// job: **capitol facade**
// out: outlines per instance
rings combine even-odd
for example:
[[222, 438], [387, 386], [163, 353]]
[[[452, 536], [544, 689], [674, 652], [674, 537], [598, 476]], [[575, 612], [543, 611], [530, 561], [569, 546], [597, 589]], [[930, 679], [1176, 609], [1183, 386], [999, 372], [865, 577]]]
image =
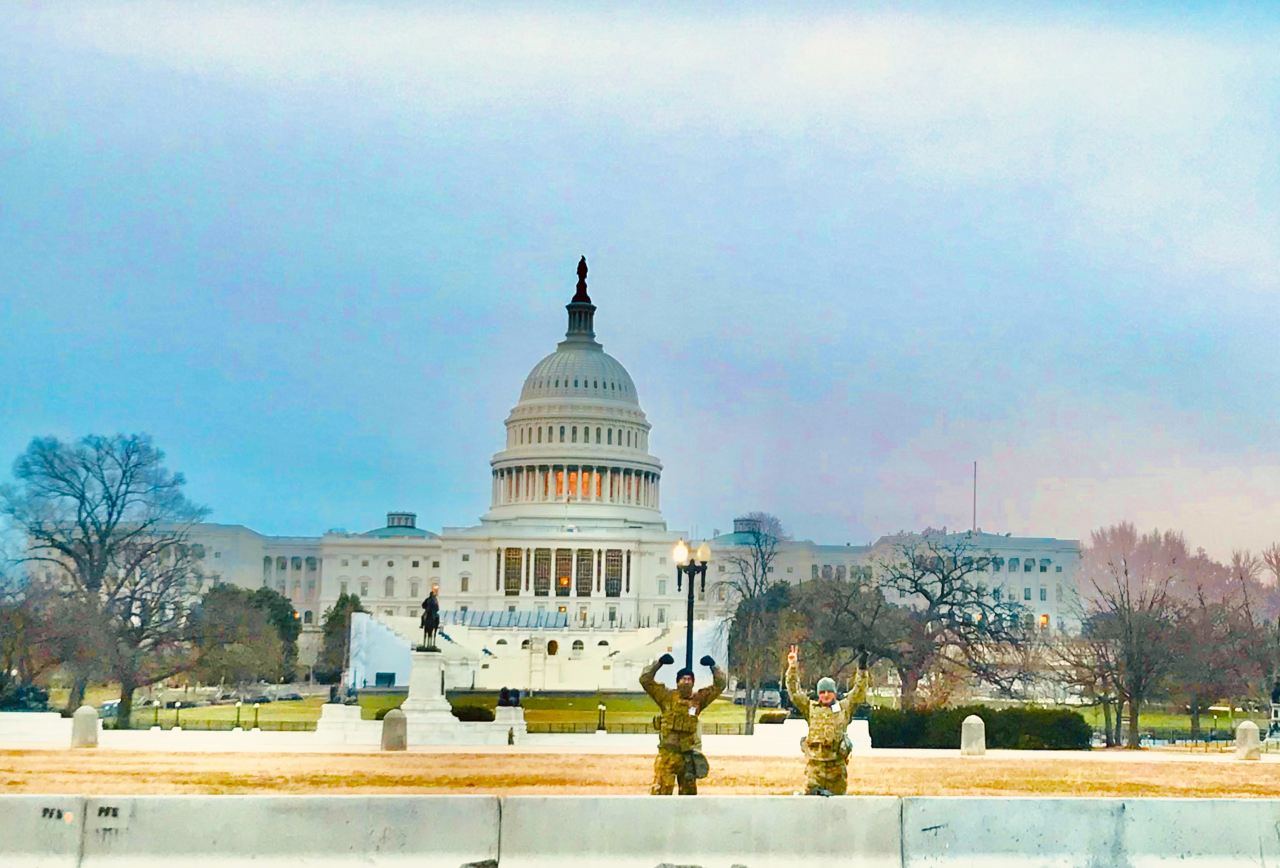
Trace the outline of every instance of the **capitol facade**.
[[[650, 426], [629, 371], [595, 339], [596, 306], [588, 294], [585, 259], [579, 263], [576, 291], [567, 305], [566, 337], [532, 368], [506, 421], [502, 448], [489, 461], [490, 508], [475, 526], [419, 529], [414, 512], [389, 512], [385, 526], [365, 533], [330, 532], [314, 537], [270, 537], [239, 525], [201, 524], [192, 535], [204, 548], [206, 570], [217, 579], [250, 588], [272, 587], [292, 600], [303, 623], [302, 659], [315, 655], [322, 616], [341, 593], [355, 593], [377, 621], [394, 627], [405, 642], [431, 585], [439, 585], [445, 627], [473, 668], [473, 684], [534, 680], [531, 657], [540, 654], [545, 671], [548, 646], [566, 649], [562, 659], [590, 662], [594, 677], [566, 679], [555, 672], [557, 686], [624, 686], [644, 660], [682, 642], [686, 594], [678, 592], [671, 548], [682, 534], [668, 530], [661, 511], [662, 463], [650, 450]], [[1051, 628], [1066, 629], [1080, 546], [1076, 541], [978, 533], [971, 536], [972, 546], [999, 558], [1007, 576], [993, 577]], [[771, 569], [787, 582], [849, 575], [868, 564], [879, 546], [822, 545], [808, 541], [783, 542]], [[733, 613], [722, 564], [713, 560], [706, 585], [695, 598], [695, 619], [705, 629]], [[743, 543], [742, 528], [710, 540], [718, 553]], [[474, 671], [492, 670], [492, 678], [474, 678]]]

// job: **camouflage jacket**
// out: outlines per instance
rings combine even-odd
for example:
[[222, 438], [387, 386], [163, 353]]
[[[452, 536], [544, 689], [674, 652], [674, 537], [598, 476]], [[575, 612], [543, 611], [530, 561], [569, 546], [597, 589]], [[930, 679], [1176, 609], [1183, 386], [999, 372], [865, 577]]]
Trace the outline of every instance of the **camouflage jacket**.
[[845, 739], [847, 728], [859, 705], [865, 702], [870, 676], [868, 670], [857, 670], [850, 680], [849, 690], [844, 699], [827, 706], [809, 698], [799, 685], [798, 673], [795, 667], [789, 666], [785, 675], [785, 683], [792, 702], [798, 713], [809, 723], [809, 731], [803, 743], [806, 755], [811, 759], [823, 761], [833, 761], [843, 759], [847, 754], [840, 749], [841, 742]]
[[682, 752], [701, 749], [700, 726], [699, 716], [724, 690], [728, 684], [726, 672], [718, 666], [713, 668], [713, 685], [695, 691], [686, 699], [680, 696], [679, 692], [657, 682], [655, 676], [662, 664], [656, 661], [642, 672], [639, 681], [644, 690], [659, 705], [660, 713], [656, 720], [659, 736], [659, 748], [663, 750]]

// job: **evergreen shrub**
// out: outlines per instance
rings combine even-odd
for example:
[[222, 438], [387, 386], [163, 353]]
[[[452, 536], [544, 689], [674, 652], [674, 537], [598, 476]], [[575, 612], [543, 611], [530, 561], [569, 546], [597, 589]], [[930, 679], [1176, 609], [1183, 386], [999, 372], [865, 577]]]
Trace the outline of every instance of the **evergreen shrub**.
[[1027, 706], [996, 709], [978, 705], [953, 708], [929, 709], [904, 709], [872, 708], [868, 725], [874, 747], [929, 748], [959, 749], [962, 723], [968, 715], [975, 714], [984, 720], [986, 744], [990, 749], [1067, 750], [1089, 749], [1092, 729], [1080, 714], [1072, 710]]

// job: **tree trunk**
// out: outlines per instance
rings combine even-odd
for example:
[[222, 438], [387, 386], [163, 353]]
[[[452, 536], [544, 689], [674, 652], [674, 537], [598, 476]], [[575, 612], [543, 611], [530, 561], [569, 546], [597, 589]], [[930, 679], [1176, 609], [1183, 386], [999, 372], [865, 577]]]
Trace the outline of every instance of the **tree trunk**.
[[745, 685], [744, 694], [744, 710], [745, 714], [744, 725], [744, 733], [748, 735], [753, 735], [756, 717], [757, 703], [757, 689], [753, 684], [749, 683]]
[[1129, 713], [1129, 725], [1128, 738], [1126, 747], [1131, 750], [1137, 750], [1140, 746], [1139, 715], [1139, 702], [1132, 698], [1128, 701]]
[[71, 714], [83, 704], [88, 682], [87, 676], [76, 674], [69, 692], [66, 713]]
[[132, 679], [121, 679], [121, 692], [116, 721], [116, 728], [123, 729], [131, 728], [131, 721], [133, 698], [137, 686]]
[[1116, 746], [1120, 746], [1123, 744], [1122, 731], [1123, 723], [1124, 703], [1123, 699], [1117, 699], [1115, 703], [1115, 715], [1113, 723], [1114, 729], [1112, 743]]
[[1111, 702], [1104, 700], [1101, 704], [1104, 720], [1104, 743], [1106, 747], [1114, 747], [1114, 742], [1112, 732]]
[[920, 678], [920, 673], [913, 669], [898, 669], [901, 684], [900, 689], [900, 708], [905, 709], [915, 707], [918, 686]]
[[1192, 740], [1199, 740], [1200, 736], [1200, 708], [1198, 702], [1198, 698], [1193, 694], [1190, 703], [1190, 713], [1191, 735]]

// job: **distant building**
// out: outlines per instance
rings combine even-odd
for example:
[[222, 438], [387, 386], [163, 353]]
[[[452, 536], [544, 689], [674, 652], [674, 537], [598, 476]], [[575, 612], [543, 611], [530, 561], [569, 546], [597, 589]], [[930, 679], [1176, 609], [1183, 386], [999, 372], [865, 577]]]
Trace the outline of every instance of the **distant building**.
[[[472, 638], [484, 631], [508, 631], [505, 643], [472, 641], [492, 654], [531, 653], [539, 646], [513, 641], [529, 631], [494, 613], [523, 615], [522, 625], [540, 624], [538, 635], [565, 647], [555, 630], [572, 631], [584, 648], [601, 649], [611, 632], [644, 631], [643, 653], [656, 656], [682, 634], [686, 596], [677, 592], [672, 547], [681, 534], [668, 530], [661, 514], [661, 462], [648, 451], [650, 427], [630, 374], [595, 340], [594, 313], [581, 263], [577, 290], [569, 304], [566, 338], [531, 370], [507, 419], [504, 446], [490, 461], [491, 506], [476, 526], [442, 528], [438, 533], [418, 528], [414, 512], [389, 512], [384, 527], [363, 533], [329, 532], [317, 537], [267, 537], [240, 525], [203, 524], [193, 536], [204, 548], [206, 569], [221, 579], [249, 588], [272, 587], [292, 600], [303, 623], [302, 660], [314, 659], [322, 614], [344, 592], [357, 594], [366, 608], [379, 620], [418, 618], [422, 598], [438, 583], [447, 621], [464, 626]], [[1000, 559], [991, 581], [1024, 602], [1054, 630], [1066, 626], [1065, 591], [1073, 581], [1080, 548], [1075, 541], [978, 534], [973, 539]], [[773, 566], [779, 580], [796, 583], [823, 576], [842, 577], [869, 565], [895, 538], [885, 537], [870, 546], [824, 545], [806, 541], [784, 542]], [[714, 552], [706, 589], [696, 597], [695, 621], [730, 615], [732, 601], [723, 584], [725, 564], [714, 557], [741, 543], [742, 526], [711, 541]], [[620, 643], [631, 649], [642, 636], [638, 632]], [[613, 686], [612, 676], [597, 675], [602, 686]]]

